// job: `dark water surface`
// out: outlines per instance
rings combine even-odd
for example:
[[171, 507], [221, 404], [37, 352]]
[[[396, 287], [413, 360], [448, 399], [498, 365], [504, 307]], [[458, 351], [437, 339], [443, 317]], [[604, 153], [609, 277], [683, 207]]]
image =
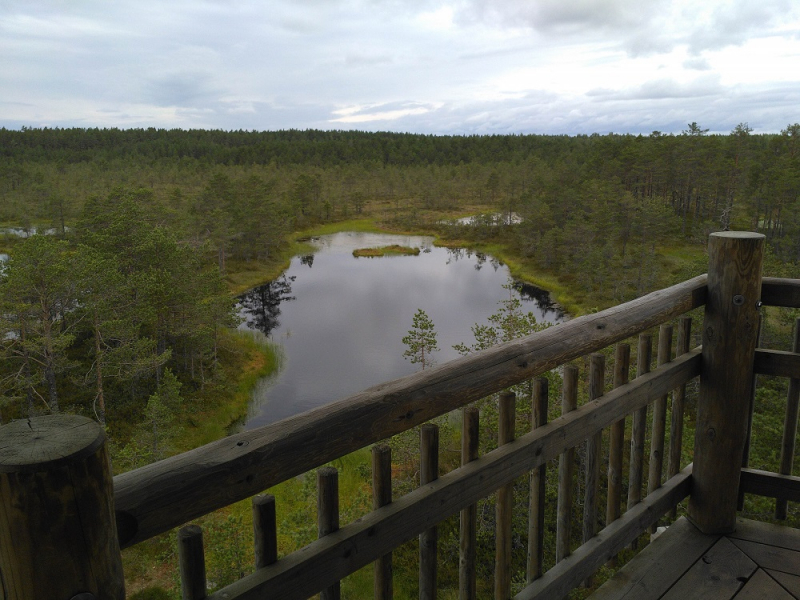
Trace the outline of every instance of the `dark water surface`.
[[[241, 296], [242, 328], [259, 330], [284, 348], [284, 364], [278, 375], [262, 380], [255, 390], [245, 429], [261, 426], [353, 394], [370, 386], [418, 371], [420, 365], [404, 360], [402, 339], [410, 330], [414, 313], [421, 307], [435, 324], [440, 351], [433, 355], [439, 364], [458, 357], [453, 344], [475, 342], [470, 328], [476, 323], [483, 323], [500, 308], [499, 302], [513, 294], [523, 299], [522, 310], [533, 312], [540, 321], [557, 322], [565, 318], [561, 310], [550, 302], [549, 293], [529, 285], [518, 285], [511, 292], [501, 286], [510, 282], [508, 268], [484, 254], [434, 247], [429, 237], [354, 233], [340, 233], [312, 240], [318, 250], [312, 255], [294, 258], [288, 270], [278, 279]], [[354, 258], [353, 249], [394, 244], [422, 248], [420, 255], [373, 258]]]

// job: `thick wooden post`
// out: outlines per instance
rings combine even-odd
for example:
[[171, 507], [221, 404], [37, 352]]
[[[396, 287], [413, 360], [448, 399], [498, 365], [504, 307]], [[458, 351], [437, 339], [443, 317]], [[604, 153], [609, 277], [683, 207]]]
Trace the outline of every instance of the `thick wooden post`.
[[[438, 531], [436, 526], [428, 529], [419, 535], [419, 556], [420, 560], [419, 583], [419, 600], [435, 600], [437, 595], [438, 555]], [[420, 485], [424, 486], [438, 479], [439, 463], [439, 428], [436, 424], [427, 423], [422, 426], [420, 432]]]
[[[477, 596], [476, 557], [477, 539], [477, 505], [473, 505], [461, 510], [460, 517], [459, 587], [459, 600], [475, 600]], [[463, 410], [461, 461], [462, 466], [477, 459], [479, 452], [479, 410], [475, 407], [469, 407]]]
[[735, 528], [738, 490], [749, 408], [754, 356], [758, 332], [758, 304], [760, 300], [764, 235], [747, 232], [719, 232], [710, 235], [708, 289], [703, 330], [702, 366], [696, 425], [692, 490], [688, 507], [689, 518], [703, 533], [714, 534], [732, 532]]
[[[513, 493], [513, 481], [497, 490], [496, 511], [496, 547], [494, 593], [495, 600], [508, 600], [511, 596], [512, 523]], [[498, 447], [514, 441], [515, 419], [515, 404], [516, 398], [514, 392], [502, 392], [499, 398]]]
[[[372, 475], [373, 497], [373, 511], [392, 503], [391, 460], [391, 447], [385, 445], [377, 445], [372, 448]], [[374, 562], [374, 600], [391, 600], [393, 596], [393, 570], [392, 553], [388, 553]]]
[[0, 574], [5, 600], [42, 599], [67, 600], [82, 593], [91, 594], [99, 600], [121, 600], [125, 599], [124, 582], [114, 514], [112, 480], [104, 430], [95, 421], [75, 415], [50, 415], [13, 422], [0, 428]]

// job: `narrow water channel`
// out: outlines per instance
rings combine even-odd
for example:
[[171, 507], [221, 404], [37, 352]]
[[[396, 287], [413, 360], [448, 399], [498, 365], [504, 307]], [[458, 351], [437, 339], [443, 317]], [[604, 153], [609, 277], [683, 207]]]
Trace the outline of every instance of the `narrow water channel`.
[[[245, 320], [241, 327], [260, 331], [282, 346], [285, 361], [279, 373], [258, 383], [244, 428], [259, 427], [353, 394], [376, 384], [415, 372], [420, 367], [404, 359], [402, 338], [409, 332], [416, 309], [423, 309], [435, 324], [440, 351], [433, 355], [439, 364], [458, 357], [453, 344], [473, 344], [472, 325], [485, 322], [511, 294], [522, 299], [522, 310], [533, 312], [539, 321], [554, 323], [564, 319], [564, 313], [550, 301], [549, 293], [529, 285], [515, 284], [512, 290], [502, 287], [511, 282], [508, 269], [492, 257], [478, 253], [434, 247], [429, 237], [355, 233], [340, 233], [311, 240], [317, 250], [311, 255], [294, 257], [287, 271], [274, 281], [240, 296], [240, 313]], [[419, 255], [372, 258], [355, 258], [352, 250], [395, 244], [422, 249]]]

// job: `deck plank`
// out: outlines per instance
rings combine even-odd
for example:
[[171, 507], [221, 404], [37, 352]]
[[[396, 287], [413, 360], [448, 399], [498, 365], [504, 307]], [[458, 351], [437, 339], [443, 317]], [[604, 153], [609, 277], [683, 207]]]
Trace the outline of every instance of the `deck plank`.
[[703, 534], [685, 518], [681, 518], [608, 581], [591, 596], [591, 600], [633, 599], [638, 600], [657, 600], [711, 548], [719, 540], [720, 536]]
[[766, 572], [774, 579], [795, 598], [800, 599], [800, 576], [797, 576], [777, 571], [767, 569]]
[[757, 569], [754, 574], [735, 597], [735, 600], [795, 600], [795, 597], [784, 589], [780, 584], [762, 569]]
[[728, 534], [728, 538], [747, 540], [784, 548], [796, 551], [800, 551], [800, 531], [789, 527], [753, 521], [748, 519], [738, 518], [735, 532]]
[[691, 599], [716, 600], [730, 600], [750, 578], [757, 569], [757, 565], [729, 540], [722, 536], [708, 552], [704, 554], [674, 586], [663, 596], [663, 600], [686, 600]]
[[746, 540], [736, 539], [730, 540], [743, 552], [761, 567], [800, 576], [800, 552], [788, 549]]

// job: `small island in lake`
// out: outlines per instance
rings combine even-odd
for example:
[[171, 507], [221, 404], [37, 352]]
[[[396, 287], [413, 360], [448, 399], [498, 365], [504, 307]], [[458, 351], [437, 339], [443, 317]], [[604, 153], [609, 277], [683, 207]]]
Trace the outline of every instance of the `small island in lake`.
[[353, 257], [374, 257], [400, 255], [412, 255], [417, 256], [420, 252], [421, 249], [398, 245], [369, 248], [364, 248], [353, 250]]

